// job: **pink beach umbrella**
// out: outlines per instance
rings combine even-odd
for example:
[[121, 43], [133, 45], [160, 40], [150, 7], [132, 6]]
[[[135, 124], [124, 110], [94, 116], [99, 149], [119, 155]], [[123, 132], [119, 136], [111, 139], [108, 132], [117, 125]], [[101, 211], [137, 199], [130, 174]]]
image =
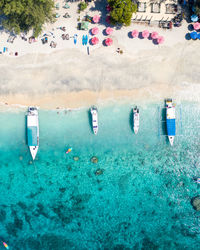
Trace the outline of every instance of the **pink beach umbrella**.
[[108, 16], [106, 18], [106, 22], [109, 23], [110, 23], [110, 18], [112, 17]]
[[99, 39], [97, 37], [93, 37], [91, 40], [91, 42], [94, 46], [95, 45], [99, 43]]
[[143, 38], [148, 38], [149, 36], [149, 31], [148, 30], [144, 30], [142, 33]]
[[164, 41], [164, 37], [163, 36], [159, 36], [157, 39], [158, 44], [162, 44]]
[[107, 27], [106, 30], [106, 34], [109, 35], [113, 33], [113, 29], [111, 27]]
[[107, 38], [105, 41], [106, 46], [111, 46], [113, 44], [113, 40], [111, 38]]
[[153, 39], [157, 39], [158, 37], [158, 33], [154, 31], [154, 32], [151, 33], [151, 38]]
[[95, 28], [92, 28], [91, 32], [94, 36], [95, 35], [99, 33], [99, 31], [98, 27], [93, 27]]
[[197, 22], [193, 24], [193, 28], [196, 30], [199, 30], [200, 28], [200, 23], [198, 22]]
[[99, 15], [95, 15], [93, 18], [93, 22], [96, 23], [98, 23], [100, 19], [100, 16]]
[[134, 38], [138, 37], [139, 33], [138, 30], [133, 30], [132, 33], [131, 33], [133, 38]]

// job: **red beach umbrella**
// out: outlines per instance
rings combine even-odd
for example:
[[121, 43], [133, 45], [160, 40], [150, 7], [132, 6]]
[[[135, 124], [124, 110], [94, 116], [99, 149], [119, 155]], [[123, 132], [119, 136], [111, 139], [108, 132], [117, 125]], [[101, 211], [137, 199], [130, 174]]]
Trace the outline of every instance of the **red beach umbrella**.
[[100, 16], [99, 15], [95, 15], [93, 18], [93, 22], [96, 23], [98, 23], [100, 19]]
[[98, 27], [93, 27], [95, 28], [92, 28], [91, 32], [93, 35], [97, 35], [99, 32], [99, 31]]
[[109, 13], [111, 11], [111, 7], [108, 5], [107, 4], [106, 9]]
[[200, 28], [200, 23], [198, 22], [197, 22], [193, 24], [193, 28], [196, 30], [199, 30]]
[[109, 35], [113, 33], [113, 29], [111, 27], [107, 27], [106, 30], [106, 34]]
[[133, 38], [134, 38], [138, 37], [139, 33], [138, 30], [133, 30], [132, 33], [131, 33]]
[[105, 41], [106, 46], [111, 46], [113, 44], [113, 40], [111, 38], [107, 38]]
[[154, 32], [151, 33], [151, 38], [153, 39], [157, 39], [158, 37], [158, 33], [154, 31]]
[[107, 16], [106, 18], [106, 22], [109, 23], [110, 23], [110, 16]]
[[148, 38], [149, 36], [149, 31], [148, 30], [144, 30], [142, 33], [143, 38]]
[[92, 45], [95, 45], [99, 43], [99, 39], [97, 37], [93, 37], [91, 40]]
[[158, 44], [162, 44], [164, 41], [164, 37], [163, 36], [159, 36], [157, 39]]

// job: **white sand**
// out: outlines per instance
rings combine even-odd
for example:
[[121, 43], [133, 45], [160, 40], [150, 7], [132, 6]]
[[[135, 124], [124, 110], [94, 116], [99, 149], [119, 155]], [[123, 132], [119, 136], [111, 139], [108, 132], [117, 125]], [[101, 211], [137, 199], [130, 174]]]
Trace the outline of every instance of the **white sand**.
[[[101, 43], [96, 46], [90, 46], [90, 55], [87, 55], [87, 48], [81, 44], [82, 34], [87, 34], [87, 31], [77, 31], [76, 27], [78, 14], [74, 14], [77, 9], [77, 4], [72, 3], [69, 10], [61, 10], [61, 15], [67, 12], [74, 17], [70, 19], [60, 18], [54, 25], [50, 25], [46, 28], [44, 33], [51, 31], [54, 26], [53, 32], [56, 38], [51, 40], [57, 41], [57, 49], [51, 49], [48, 43], [43, 46], [39, 38], [37, 43], [30, 44], [17, 37], [12, 45], [6, 42], [8, 35], [3, 33], [0, 40], [0, 51], [5, 45], [9, 50], [8, 55], [4, 55], [0, 56], [0, 73], [1, 77], [0, 92], [0, 100], [2, 103], [27, 105], [36, 105], [46, 108], [54, 108], [58, 107], [71, 108], [114, 100], [146, 101], [148, 100], [152, 101], [161, 100], [167, 97], [172, 97], [179, 101], [185, 100], [200, 101], [199, 41], [187, 41], [184, 34], [188, 33], [186, 22], [182, 27], [173, 29], [172, 31], [138, 25], [134, 25], [118, 30], [114, 30], [112, 36], [114, 43], [112, 47], [106, 47], [102, 45], [102, 41], [106, 38], [102, 32], [106, 27], [99, 24], [100, 33], [97, 35]], [[128, 33], [135, 28], [141, 31], [147, 28], [150, 32], [154, 30], [165, 37], [165, 41], [163, 45], [154, 45], [151, 40], [135, 38], [135, 39], [128, 38]], [[74, 46], [73, 39], [63, 41], [61, 38], [62, 31], [55, 28], [61, 26], [65, 26], [70, 36], [78, 33], [78, 41]], [[20, 57], [10, 56], [9, 52], [17, 52], [19, 53]], [[115, 50], [119, 47], [124, 51], [123, 55], [118, 54]], [[90, 23], [90, 28], [97, 26]], [[92, 16], [99, 12], [92, 12]]]

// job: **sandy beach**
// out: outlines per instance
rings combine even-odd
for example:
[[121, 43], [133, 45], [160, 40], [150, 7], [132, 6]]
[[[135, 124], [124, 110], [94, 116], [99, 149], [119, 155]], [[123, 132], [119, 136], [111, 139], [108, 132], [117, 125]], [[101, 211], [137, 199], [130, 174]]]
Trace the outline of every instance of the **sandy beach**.
[[[104, 46], [102, 43], [105, 38], [104, 32], [105, 26], [102, 24], [90, 24], [90, 28], [98, 26], [100, 31], [98, 35], [100, 43], [95, 46], [89, 45], [90, 55], [87, 54], [87, 48], [81, 44], [81, 38], [82, 34], [88, 34], [88, 31], [77, 31], [75, 26], [76, 22], [76, 15], [71, 19], [66, 21], [62, 19], [50, 26], [46, 27], [46, 31], [54, 28], [54, 34], [57, 45], [56, 49], [51, 49], [48, 43], [43, 45], [38, 37], [38, 42], [31, 44], [24, 42], [21, 38], [17, 38], [13, 44], [7, 44], [10, 53], [4, 54], [0, 56], [0, 72], [1, 76], [0, 95], [0, 103], [8, 105], [36, 105], [42, 108], [74, 108], [113, 101], [126, 100], [133, 102], [138, 101], [150, 101], [161, 100], [167, 97], [172, 97], [179, 101], [186, 100], [200, 102], [199, 74], [199, 41], [186, 40], [185, 36], [188, 31], [188, 25], [185, 21], [181, 27], [170, 30], [163, 30], [157, 27], [151, 27], [133, 24], [129, 27], [124, 27], [119, 30], [114, 30], [113, 34], [110, 36], [113, 40], [113, 45], [109, 47]], [[156, 45], [149, 39], [130, 38], [129, 34], [133, 29], [155, 31], [164, 36], [165, 42], [160, 45]], [[78, 33], [78, 41], [75, 46], [72, 38], [68, 41], [62, 41], [61, 36], [62, 32], [54, 27], [65, 25], [70, 36]], [[2, 38], [0, 42], [0, 50], [5, 44], [8, 34], [2, 33]], [[71, 4], [70, 14], [76, 13], [77, 8], [77, 4]], [[117, 48], [123, 49], [123, 55], [116, 52]], [[20, 54], [18, 57], [13, 56], [16, 51]], [[93, 15], [98, 13], [94, 12]]]

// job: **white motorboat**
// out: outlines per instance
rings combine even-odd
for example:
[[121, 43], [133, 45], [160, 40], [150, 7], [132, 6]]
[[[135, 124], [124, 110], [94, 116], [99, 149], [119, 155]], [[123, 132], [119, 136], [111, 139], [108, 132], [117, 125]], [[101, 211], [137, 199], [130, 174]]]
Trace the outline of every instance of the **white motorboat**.
[[98, 129], [98, 112], [97, 108], [93, 106], [93, 108], [92, 106], [90, 110], [92, 117], [92, 125], [94, 134], [97, 135]]
[[38, 113], [38, 109], [35, 107], [30, 107], [28, 108], [27, 121], [27, 138], [28, 144], [33, 161], [35, 159], [39, 146], [39, 126]]
[[176, 132], [175, 113], [175, 107], [172, 102], [172, 99], [167, 99], [166, 102], [166, 119], [167, 133], [169, 141], [171, 145], [172, 147], [173, 145]]
[[135, 134], [137, 134], [139, 129], [139, 108], [138, 110], [137, 105], [134, 109], [133, 107], [133, 129]]

